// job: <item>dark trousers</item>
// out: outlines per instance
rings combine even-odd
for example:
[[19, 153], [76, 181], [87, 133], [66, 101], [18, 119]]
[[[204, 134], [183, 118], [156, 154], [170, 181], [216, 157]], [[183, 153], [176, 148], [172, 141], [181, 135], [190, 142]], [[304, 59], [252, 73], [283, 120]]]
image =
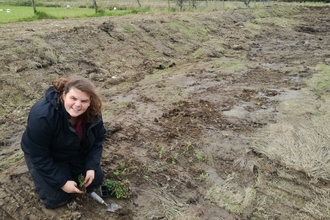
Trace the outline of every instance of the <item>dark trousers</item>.
[[[34, 166], [29, 155], [24, 153], [26, 163], [35, 185], [37, 191], [42, 201], [46, 208], [52, 209], [58, 207], [67, 203], [72, 196], [72, 194], [67, 193], [60, 189], [55, 189], [47, 184], [42, 177], [37, 171]], [[74, 180], [78, 184], [78, 175], [82, 173], [85, 177], [86, 171], [84, 164], [77, 165], [76, 163], [74, 167], [69, 164], [62, 164], [57, 166], [61, 171], [63, 173], [66, 175], [68, 180]], [[95, 177], [92, 183], [87, 189], [87, 191], [90, 191], [97, 187], [101, 185], [103, 181], [104, 175], [100, 166], [95, 172]]]

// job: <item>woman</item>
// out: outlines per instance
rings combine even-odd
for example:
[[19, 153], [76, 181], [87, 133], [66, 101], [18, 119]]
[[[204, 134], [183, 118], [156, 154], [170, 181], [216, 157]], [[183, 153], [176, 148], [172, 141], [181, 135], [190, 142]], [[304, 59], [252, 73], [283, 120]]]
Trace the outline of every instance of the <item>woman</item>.
[[28, 168], [40, 197], [46, 208], [55, 208], [66, 203], [71, 197], [72, 193], [85, 193], [77, 188], [78, 176], [82, 174], [84, 177], [84, 185], [88, 191], [102, 184], [104, 176], [100, 166], [100, 162], [102, 151], [102, 143], [106, 133], [101, 116], [101, 111], [102, 103], [94, 88], [94, 86], [88, 79], [78, 76], [74, 76], [68, 79], [61, 78], [53, 82], [53, 86], [46, 91], [44, 98], [39, 101], [32, 107], [28, 118], [27, 127], [22, 138], [21, 145]]

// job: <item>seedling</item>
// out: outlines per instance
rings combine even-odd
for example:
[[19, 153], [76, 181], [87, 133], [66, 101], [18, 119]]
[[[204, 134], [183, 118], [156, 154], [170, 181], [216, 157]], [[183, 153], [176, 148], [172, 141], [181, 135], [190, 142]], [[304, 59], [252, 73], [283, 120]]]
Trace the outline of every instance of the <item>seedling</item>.
[[213, 164], [213, 158], [212, 154], [208, 156], [210, 157], [207, 158], [208, 163]]
[[122, 175], [126, 175], [127, 173], [127, 168], [124, 168], [122, 172], [121, 173]]
[[196, 156], [199, 161], [204, 161], [204, 159], [200, 152], [198, 152], [197, 151]]
[[200, 176], [201, 181], [202, 180], [206, 179], [209, 175], [210, 174], [205, 173], [201, 173]]
[[176, 160], [177, 162], [178, 160], [179, 153], [176, 152], [173, 157], [172, 160], [172, 164], [176, 164]]
[[78, 188], [82, 191], [86, 191], [86, 189], [84, 185], [84, 182], [85, 178], [81, 173], [78, 177]]
[[113, 172], [115, 176], [118, 176], [120, 174], [119, 170], [117, 170]]
[[179, 127], [176, 127], [176, 131], [178, 134], [178, 136], [181, 136], [179, 129]]
[[125, 163], [121, 162], [119, 162], [119, 166], [121, 169], [125, 168]]
[[163, 146], [160, 150], [159, 155], [160, 160], [161, 159], [165, 150], [165, 148]]
[[186, 153], [184, 152], [188, 151], [192, 144], [189, 140], [186, 145], [185, 149], [183, 153]]
[[149, 165], [147, 168], [147, 172], [151, 172], [153, 169], [153, 167]]
[[78, 177], [79, 186], [81, 189], [84, 185], [84, 180], [85, 178], [81, 173]]

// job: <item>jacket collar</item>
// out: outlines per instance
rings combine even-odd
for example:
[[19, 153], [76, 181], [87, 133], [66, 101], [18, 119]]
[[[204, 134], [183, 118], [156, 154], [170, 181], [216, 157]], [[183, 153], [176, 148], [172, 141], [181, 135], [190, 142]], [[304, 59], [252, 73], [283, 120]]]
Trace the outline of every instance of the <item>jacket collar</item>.
[[59, 96], [59, 93], [56, 92], [53, 87], [51, 87], [47, 89], [45, 93], [45, 99], [56, 108], [60, 107], [59, 106], [58, 100]]

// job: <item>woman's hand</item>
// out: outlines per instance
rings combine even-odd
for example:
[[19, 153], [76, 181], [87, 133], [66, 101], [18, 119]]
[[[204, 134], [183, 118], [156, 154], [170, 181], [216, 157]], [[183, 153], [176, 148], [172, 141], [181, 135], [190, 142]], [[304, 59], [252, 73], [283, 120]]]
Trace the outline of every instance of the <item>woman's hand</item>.
[[95, 177], [95, 171], [93, 170], [89, 170], [86, 172], [86, 176], [84, 182], [84, 186], [87, 187], [92, 183]]
[[84, 193], [84, 192], [79, 190], [77, 187], [77, 183], [74, 181], [70, 180], [68, 181], [67, 181], [65, 185], [62, 187], [61, 188], [64, 192], [69, 193]]

